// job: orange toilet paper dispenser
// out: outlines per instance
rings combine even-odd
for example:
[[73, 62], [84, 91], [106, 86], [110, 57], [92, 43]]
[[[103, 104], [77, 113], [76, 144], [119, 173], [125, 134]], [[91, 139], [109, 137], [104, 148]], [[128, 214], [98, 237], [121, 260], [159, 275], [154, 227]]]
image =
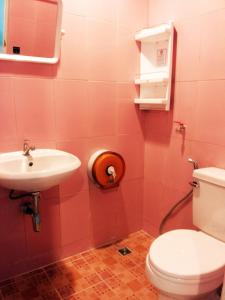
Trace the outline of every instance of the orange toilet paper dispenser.
[[125, 174], [125, 162], [122, 156], [115, 152], [105, 149], [101, 149], [92, 154], [89, 160], [88, 165], [88, 175], [91, 180], [100, 188], [104, 189], [108, 189], [119, 186], [120, 182]]

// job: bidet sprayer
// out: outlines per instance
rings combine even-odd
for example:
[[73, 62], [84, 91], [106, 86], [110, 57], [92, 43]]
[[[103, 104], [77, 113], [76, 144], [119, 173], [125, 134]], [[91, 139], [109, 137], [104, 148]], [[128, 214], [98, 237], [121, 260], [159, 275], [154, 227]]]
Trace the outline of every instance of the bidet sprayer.
[[196, 169], [198, 169], [199, 168], [198, 161], [191, 159], [193, 158], [188, 158], [188, 162], [192, 163], [193, 164], [193, 168]]

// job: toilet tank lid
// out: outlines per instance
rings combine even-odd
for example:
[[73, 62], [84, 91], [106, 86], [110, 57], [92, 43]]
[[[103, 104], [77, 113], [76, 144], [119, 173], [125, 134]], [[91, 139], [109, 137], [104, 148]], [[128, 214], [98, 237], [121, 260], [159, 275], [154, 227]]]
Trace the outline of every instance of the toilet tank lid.
[[202, 168], [194, 170], [193, 175], [194, 178], [206, 181], [221, 186], [225, 187], [225, 170], [223, 169], [218, 168], [214, 167], [210, 167], [206, 168]]

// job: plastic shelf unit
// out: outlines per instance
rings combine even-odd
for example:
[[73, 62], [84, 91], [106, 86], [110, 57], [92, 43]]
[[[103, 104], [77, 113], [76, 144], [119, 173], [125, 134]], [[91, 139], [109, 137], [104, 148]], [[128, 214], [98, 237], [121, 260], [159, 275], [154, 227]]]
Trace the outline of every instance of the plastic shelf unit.
[[135, 84], [140, 85], [140, 98], [137, 98], [133, 101], [140, 106], [140, 109], [147, 110], [151, 109], [154, 110], [169, 110], [170, 108], [171, 87], [172, 77], [173, 53], [174, 31], [174, 27], [172, 22], [171, 22], [154, 27], [144, 29], [136, 33], [135, 40], [141, 42], [140, 65], [140, 76], [135, 80]]

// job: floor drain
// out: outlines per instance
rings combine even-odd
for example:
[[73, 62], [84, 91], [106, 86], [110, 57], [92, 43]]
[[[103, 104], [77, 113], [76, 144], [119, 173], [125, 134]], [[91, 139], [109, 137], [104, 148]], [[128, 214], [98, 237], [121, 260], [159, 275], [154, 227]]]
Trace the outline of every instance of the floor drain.
[[123, 256], [125, 256], [131, 253], [131, 249], [130, 251], [127, 247], [125, 247], [118, 250], [118, 252]]

